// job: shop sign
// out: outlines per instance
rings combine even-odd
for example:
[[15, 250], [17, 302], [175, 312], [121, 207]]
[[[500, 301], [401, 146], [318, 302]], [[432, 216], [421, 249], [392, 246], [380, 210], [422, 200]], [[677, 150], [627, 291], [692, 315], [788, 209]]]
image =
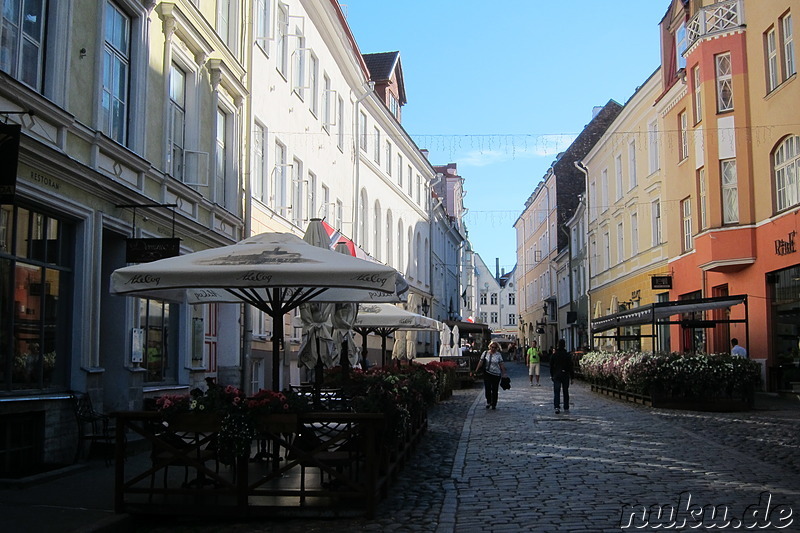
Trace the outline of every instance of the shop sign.
[[651, 289], [672, 289], [672, 275], [656, 275], [651, 277]]
[[796, 252], [795, 240], [794, 239], [796, 235], [796, 231], [793, 231], [788, 234], [788, 240], [783, 240], [781, 239], [775, 240], [775, 254], [781, 256]]
[[131, 238], [127, 240], [126, 251], [126, 262], [131, 263], [144, 263], [179, 255], [180, 238]]
[[21, 126], [16, 124], [0, 124], [0, 204], [10, 204], [14, 203], [16, 189], [18, 160]]

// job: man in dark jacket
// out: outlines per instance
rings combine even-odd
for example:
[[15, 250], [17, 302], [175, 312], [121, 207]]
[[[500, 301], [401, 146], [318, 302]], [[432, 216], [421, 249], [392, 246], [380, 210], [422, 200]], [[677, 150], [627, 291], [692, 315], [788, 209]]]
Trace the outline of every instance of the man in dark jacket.
[[554, 406], [556, 415], [560, 413], [560, 402], [561, 390], [563, 387], [564, 407], [564, 412], [569, 414], [569, 386], [573, 377], [573, 366], [571, 357], [565, 348], [565, 341], [561, 338], [558, 342], [558, 347], [551, 358], [550, 365], [550, 371], [554, 389]]

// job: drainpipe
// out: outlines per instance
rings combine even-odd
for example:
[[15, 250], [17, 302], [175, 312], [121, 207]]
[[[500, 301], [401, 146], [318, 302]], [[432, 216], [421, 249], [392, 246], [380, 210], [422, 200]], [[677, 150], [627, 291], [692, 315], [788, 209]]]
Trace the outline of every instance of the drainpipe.
[[588, 224], [590, 211], [589, 184], [589, 173], [588, 168], [579, 161], [574, 161], [573, 164], [578, 170], [584, 174], [585, 180], [584, 188], [585, 196], [585, 211], [587, 223], [586, 231], [587, 235], [586, 248], [586, 259], [587, 282], [586, 286], [587, 300], [587, 333], [590, 344], [590, 349], [594, 349], [594, 337], [591, 333], [592, 307], [591, 302], [591, 256], [589, 232]]
[[365, 83], [368, 87], [365, 93], [356, 99], [354, 106], [354, 130], [353, 141], [354, 155], [354, 190], [352, 239], [356, 244], [360, 243], [358, 232], [359, 203], [360, 199], [360, 136], [359, 126], [360, 116], [360, 104], [368, 96], [373, 93], [375, 84], [373, 80]]

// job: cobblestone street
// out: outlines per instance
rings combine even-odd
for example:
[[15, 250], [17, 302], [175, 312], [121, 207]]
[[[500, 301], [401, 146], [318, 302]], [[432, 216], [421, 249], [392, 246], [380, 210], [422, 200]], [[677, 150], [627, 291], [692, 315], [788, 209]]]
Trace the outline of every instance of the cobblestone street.
[[[800, 531], [800, 469], [797, 458], [800, 447], [800, 405], [774, 401], [766, 407], [743, 413], [704, 413], [656, 409], [630, 404], [592, 393], [585, 384], [576, 381], [571, 388], [571, 413], [557, 415], [553, 413], [550, 380], [543, 374], [541, 386], [530, 387], [523, 365], [509, 362], [512, 389], [502, 392], [497, 411], [485, 410], [481, 387], [457, 391], [453, 397], [430, 410], [430, 428], [415, 456], [392, 487], [390, 497], [382, 502], [375, 519], [285, 520], [279, 522], [205, 523], [177, 521], [156, 527], [152, 522], [139, 523], [135, 530], [162, 532], [190, 531], [251, 532], [323, 532], [384, 531], [411, 532], [530, 531], [621, 531], [625, 525], [647, 529], [659, 524], [653, 515], [644, 524], [641, 506], [672, 506], [685, 512], [678, 519], [687, 521], [687, 529], [694, 523], [685, 506], [712, 506], [718, 512], [711, 518], [731, 529], [744, 529], [751, 523], [780, 525], [780, 513], [790, 509], [795, 513], [785, 518], [783, 531]], [[764, 510], [768, 503], [770, 510], [740, 524], [748, 505]], [[662, 529], [669, 529], [669, 520], [663, 520]]]

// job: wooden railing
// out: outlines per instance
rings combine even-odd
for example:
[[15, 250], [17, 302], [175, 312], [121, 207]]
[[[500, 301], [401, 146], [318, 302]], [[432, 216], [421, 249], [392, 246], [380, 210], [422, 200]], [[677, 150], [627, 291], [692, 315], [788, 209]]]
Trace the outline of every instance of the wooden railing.
[[[249, 454], [231, 459], [221, 456], [219, 444], [220, 423], [218, 417], [190, 414], [166, 421], [157, 412], [120, 412], [114, 414], [117, 420], [115, 468], [115, 512], [122, 513], [196, 515], [201, 514], [247, 516], [266, 514], [273, 516], [290, 516], [373, 515], [379, 499], [387, 495], [389, 486], [414, 450], [427, 425], [426, 413], [418, 413], [412, 417], [411, 428], [404, 437], [386, 446], [384, 414], [341, 412], [316, 412], [291, 415], [268, 415], [255, 419], [258, 435], [251, 443]], [[148, 450], [134, 456], [128, 449], [135, 444]]]
[[698, 12], [689, 22], [687, 26], [687, 38], [688, 46], [690, 46], [700, 38], [744, 26], [742, 0], [728, 0], [720, 2], [701, 8]]

